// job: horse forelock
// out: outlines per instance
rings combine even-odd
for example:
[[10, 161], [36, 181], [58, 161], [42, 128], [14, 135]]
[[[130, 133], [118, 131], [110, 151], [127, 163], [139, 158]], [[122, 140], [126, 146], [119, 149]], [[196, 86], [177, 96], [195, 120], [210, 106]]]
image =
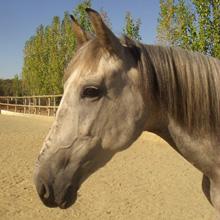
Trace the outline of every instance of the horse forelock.
[[[73, 72], [74, 69], [79, 68], [83, 69], [86, 72], [94, 72], [98, 66], [99, 63], [102, 57], [110, 57], [114, 59], [119, 60], [119, 58], [116, 54], [112, 53], [101, 46], [98, 39], [94, 38], [86, 43], [80, 48], [76, 51], [70, 62], [68, 64], [64, 71], [64, 82], [66, 81]], [[140, 55], [139, 50], [139, 49], [134, 41], [125, 36], [124, 35], [120, 41], [123, 46], [124, 50], [125, 48], [129, 50], [129, 53], [124, 54], [126, 55], [130, 54], [135, 60], [136, 61], [138, 60]]]
[[69, 63], [65, 69], [64, 74], [64, 81], [66, 81], [77, 67], [84, 71], [85, 75], [87, 73], [94, 72], [98, 65], [98, 64], [103, 56], [108, 56], [108, 52], [102, 48], [97, 39], [93, 39], [83, 45], [82, 47], [77, 50]]
[[151, 46], [149, 45], [141, 48], [143, 49], [147, 55], [142, 62], [149, 62], [146, 58], [150, 59], [151, 71], [154, 76], [155, 84], [154, 90], [152, 92], [159, 100], [164, 109], [168, 112], [168, 114], [189, 131], [194, 133], [203, 131], [205, 132], [214, 133], [219, 132], [220, 126], [220, 61], [217, 59], [212, 57], [208, 57], [199, 53], [194, 53], [178, 48], [171, 48], [159, 46]]

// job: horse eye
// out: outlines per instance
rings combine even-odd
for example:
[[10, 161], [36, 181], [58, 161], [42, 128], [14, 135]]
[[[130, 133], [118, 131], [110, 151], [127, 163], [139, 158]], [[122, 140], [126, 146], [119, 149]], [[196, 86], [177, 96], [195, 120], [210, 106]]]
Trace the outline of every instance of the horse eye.
[[87, 87], [83, 90], [82, 97], [83, 98], [99, 98], [101, 95], [101, 90], [98, 88], [94, 86], [91, 86]]

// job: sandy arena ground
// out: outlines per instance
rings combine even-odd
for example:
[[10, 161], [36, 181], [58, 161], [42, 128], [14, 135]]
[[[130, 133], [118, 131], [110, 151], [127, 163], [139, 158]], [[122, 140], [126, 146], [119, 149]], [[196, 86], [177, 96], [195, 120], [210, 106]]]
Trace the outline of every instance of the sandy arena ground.
[[201, 173], [194, 168], [174, 151], [162, 140], [154, 135], [145, 132], [129, 149], [116, 155], [108, 164], [93, 175], [83, 184], [79, 192], [78, 200], [75, 205], [66, 210], [57, 209], [50, 209], [43, 206], [37, 195], [33, 184], [32, 177], [35, 162], [43, 140], [50, 126], [53, 119], [45, 117], [28, 117], [8, 116], [0, 115], [0, 220], [8, 220], [77, 220], [136, 220], [210, 220], [214, 218], [214, 211], [202, 193], [201, 186]]

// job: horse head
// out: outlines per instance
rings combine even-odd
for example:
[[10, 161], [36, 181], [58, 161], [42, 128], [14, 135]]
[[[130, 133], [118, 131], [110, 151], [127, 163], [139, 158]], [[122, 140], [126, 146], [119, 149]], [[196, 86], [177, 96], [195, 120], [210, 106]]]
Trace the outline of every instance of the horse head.
[[105, 24], [99, 14], [95, 11], [91, 9], [86, 9], [96, 36], [90, 36], [84, 31], [72, 16], [72, 24], [78, 44], [78, 49], [65, 71], [64, 93], [57, 112], [55, 120], [45, 140], [40, 154], [38, 158], [35, 173], [35, 182], [38, 194], [45, 205], [52, 207], [57, 207], [66, 208], [73, 204], [77, 196], [77, 191], [82, 183], [89, 175], [107, 163], [116, 152], [125, 149], [134, 142], [144, 129], [147, 112], [145, 106], [145, 100], [148, 95], [145, 91], [147, 86], [143, 79], [143, 75], [139, 72], [137, 56], [141, 54], [135, 44], [129, 45], [129, 38], [123, 42], [117, 38]]

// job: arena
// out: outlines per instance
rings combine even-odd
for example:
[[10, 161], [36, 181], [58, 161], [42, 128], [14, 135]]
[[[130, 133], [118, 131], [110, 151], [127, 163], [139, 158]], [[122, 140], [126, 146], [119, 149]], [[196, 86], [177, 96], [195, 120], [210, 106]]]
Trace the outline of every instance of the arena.
[[57, 219], [67, 220], [71, 219], [84, 220], [106, 220], [110, 219], [125, 220], [133, 219], [142, 220], [199, 220], [203, 219], [208, 220], [215, 218], [215, 212], [203, 194], [201, 188], [201, 182], [202, 174], [180, 156], [166, 143], [158, 137], [149, 133], [143, 133], [141, 137], [127, 150], [117, 154], [107, 165], [88, 178], [86, 182], [80, 188], [77, 202], [71, 207], [65, 210], [57, 208], [51, 210], [43, 205], [37, 195], [33, 182], [33, 173], [35, 162], [41, 147], [44, 138], [53, 120], [53, 117], [37, 116], [22, 117], [18, 116], [0, 115], [0, 162], [1, 166], [0, 173], [0, 219], [5, 220], [24, 220], [29, 219], [40, 220]]

